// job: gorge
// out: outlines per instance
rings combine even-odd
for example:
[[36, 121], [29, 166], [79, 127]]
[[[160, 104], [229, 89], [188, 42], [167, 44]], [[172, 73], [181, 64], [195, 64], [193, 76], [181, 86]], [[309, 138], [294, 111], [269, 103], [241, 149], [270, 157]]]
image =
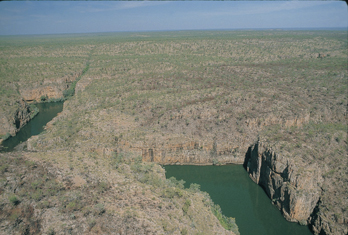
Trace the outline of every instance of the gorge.
[[[146, 39], [136, 33], [92, 35], [82, 37], [38, 38], [5, 40], [7, 46], [0, 51], [2, 60], [7, 60], [1, 65], [1, 134], [4, 139], [18, 132], [35, 114], [29, 103], [33, 100], [63, 100], [64, 91], [69, 90], [75, 94], [68, 97], [60, 114], [47, 124], [45, 131], [28, 139], [23, 147], [13, 152], [1, 153], [3, 164], [0, 189], [2, 206], [7, 223], [0, 224], [5, 231], [19, 230], [18, 221], [32, 228], [34, 223], [28, 216], [33, 209], [42, 234], [50, 230], [95, 233], [117, 229], [125, 233], [148, 232], [157, 233], [190, 234], [204, 231], [208, 234], [238, 234], [234, 221], [213, 213], [214, 202], [205, 193], [185, 187], [178, 181], [166, 179], [164, 169], [158, 165], [212, 165], [237, 164], [254, 182], [262, 187], [269, 198], [268, 203], [274, 204], [286, 220], [304, 225], [299, 227], [310, 230], [315, 234], [348, 234], [347, 184], [347, 108], [346, 31], [218, 31], [146, 33]], [[25, 174], [48, 176], [45, 182], [31, 182]], [[108, 220], [129, 222], [130, 228], [116, 222], [114, 227], [108, 227]], [[46, 193], [48, 182], [60, 182]], [[36, 49], [37, 57], [26, 56]], [[318, 59], [319, 52], [330, 56]], [[8, 200], [14, 196], [22, 202]], [[45, 220], [44, 214], [56, 220]], [[54, 56], [46, 51], [55, 51]], [[22, 160], [15, 164], [16, 157]]]

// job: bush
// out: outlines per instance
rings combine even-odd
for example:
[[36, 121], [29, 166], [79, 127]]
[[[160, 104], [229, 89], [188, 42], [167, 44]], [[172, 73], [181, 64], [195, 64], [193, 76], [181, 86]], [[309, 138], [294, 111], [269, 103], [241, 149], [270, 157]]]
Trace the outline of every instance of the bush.
[[95, 205], [94, 208], [94, 214], [97, 215], [103, 214], [105, 211], [104, 205], [99, 203], [100, 204]]
[[47, 95], [44, 95], [40, 97], [40, 101], [43, 102], [44, 102], [48, 99]]
[[215, 157], [213, 160], [213, 165], [220, 165], [220, 163]]
[[237, 235], [239, 234], [238, 227], [236, 223], [235, 224], [235, 219], [230, 217], [225, 217], [227, 216], [223, 215], [221, 209], [219, 205], [212, 205], [212, 207], [211, 208], [213, 213], [217, 218], [222, 226], [226, 229], [232, 231]]
[[162, 196], [168, 198], [174, 198], [175, 194], [175, 189], [173, 188], [168, 188], [162, 191]]
[[63, 95], [65, 99], [66, 98], [73, 96], [75, 92], [75, 88], [74, 87], [70, 87], [69, 89], [63, 91]]
[[111, 163], [115, 168], [116, 169], [118, 168], [120, 164], [125, 162], [125, 160], [123, 154], [124, 153], [117, 153], [115, 152], [112, 157], [111, 159]]
[[199, 192], [200, 190], [200, 185], [195, 183], [194, 183], [190, 184], [190, 186], [189, 191], [193, 192], [196, 193], [194, 192]]
[[20, 202], [20, 200], [14, 195], [9, 197], [9, 201], [14, 205], [18, 205]]
[[102, 182], [104, 181], [100, 182], [99, 181], [97, 189], [99, 193], [102, 193], [106, 191], [109, 187], [107, 182]]
[[178, 180], [174, 177], [170, 177], [167, 182], [168, 182], [169, 187], [170, 186], [177, 187], [181, 189], [185, 188], [184, 187], [185, 181], [183, 180], [178, 181], [180, 180]]
[[46, 234], [50, 235], [54, 235], [55, 233], [55, 232], [53, 228], [49, 228], [48, 233]]
[[183, 207], [182, 208], [182, 209], [185, 215], [186, 214], [187, 214], [189, 208], [191, 204], [191, 202], [188, 198], [185, 202]]
[[31, 198], [35, 200], [36, 201], [40, 201], [44, 196], [41, 189], [36, 190], [33, 194], [32, 192]]

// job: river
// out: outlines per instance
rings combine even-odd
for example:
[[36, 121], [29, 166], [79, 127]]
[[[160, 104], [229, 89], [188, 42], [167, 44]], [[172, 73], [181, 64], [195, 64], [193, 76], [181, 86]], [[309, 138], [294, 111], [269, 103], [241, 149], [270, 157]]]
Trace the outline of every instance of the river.
[[190, 183], [196, 183], [201, 185], [201, 190], [208, 192], [211, 198], [215, 204], [219, 204], [224, 215], [235, 218], [241, 235], [310, 235], [312, 234], [307, 226], [302, 226], [296, 223], [292, 223], [285, 220], [278, 209], [273, 205], [263, 189], [251, 180], [242, 165], [206, 166], [176, 165], [168, 165], [164, 167], [166, 171], [166, 177], [169, 178], [173, 176], [177, 179], [186, 181], [185, 187], [189, 187]]
[[[182, 179], [186, 182], [184, 187], [188, 187], [192, 183], [196, 183], [201, 185], [201, 190], [208, 192], [214, 202], [220, 205], [224, 215], [235, 218], [241, 235], [312, 235], [307, 226], [301, 226], [295, 223], [291, 223], [285, 220], [278, 209], [272, 203], [260, 186], [256, 185], [248, 176], [242, 165], [208, 166], [192, 166], [188, 165], [180, 166], [173, 166], [169, 165], [165, 167], [167, 179], [173, 176], [179, 180]], [[43, 131], [46, 124], [56, 116], [63, 108], [63, 102], [55, 103], [40, 103], [36, 104], [39, 109], [39, 114], [26, 124], [15, 136], [8, 139], [2, 143], [3, 149], [0, 151], [11, 151], [20, 143], [25, 141], [34, 135], [37, 135]]]
[[63, 102], [53, 102], [49, 103], [39, 103], [35, 105], [39, 108], [39, 113], [23, 127], [20, 130], [15, 136], [8, 139], [2, 142], [2, 147], [1, 151], [9, 152], [13, 150], [18, 144], [25, 141], [34, 135], [37, 135], [43, 131], [46, 124], [54, 118], [57, 114], [63, 110]]

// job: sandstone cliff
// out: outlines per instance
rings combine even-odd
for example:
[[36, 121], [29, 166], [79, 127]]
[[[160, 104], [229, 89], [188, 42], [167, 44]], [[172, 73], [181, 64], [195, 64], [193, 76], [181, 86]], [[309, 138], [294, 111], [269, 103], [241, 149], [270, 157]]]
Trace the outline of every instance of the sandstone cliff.
[[[262, 187], [275, 205], [279, 208], [286, 219], [293, 222], [298, 222], [304, 225], [309, 223], [312, 230], [315, 234], [345, 234], [348, 232], [347, 225], [348, 220], [343, 216], [339, 216], [341, 221], [328, 219], [331, 213], [323, 208], [323, 198], [327, 197], [328, 192], [323, 192], [326, 183], [332, 184], [332, 182], [324, 182], [322, 169], [317, 163], [299, 162], [285, 153], [274, 151], [269, 144], [259, 141], [248, 149], [244, 163], [244, 165], [251, 179]], [[331, 200], [338, 200], [331, 193]], [[319, 213], [319, 206], [321, 209]]]
[[318, 202], [321, 190], [320, 189], [323, 180], [321, 176], [321, 172], [316, 165], [309, 166], [300, 170], [298, 166], [293, 163], [291, 159], [285, 157], [278, 153], [275, 153], [270, 147], [266, 146], [260, 142], [250, 147], [246, 155], [245, 161], [244, 165], [250, 176], [253, 181], [263, 187], [268, 195], [281, 211], [287, 220], [303, 224], [307, 224], [309, 218]]
[[7, 111], [0, 114], [0, 135], [5, 135], [8, 133], [13, 136], [34, 116], [36, 115], [37, 111], [32, 108], [22, 99], [20, 99], [20, 100], [16, 102], [7, 109], [4, 109]]
[[19, 91], [24, 100], [29, 101], [39, 101], [37, 102], [43, 101], [40, 99], [58, 99], [63, 98], [63, 91], [69, 88], [69, 85], [82, 73], [80, 73], [73, 74], [75, 75], [60, 78], [43, 80], [45, 82], [31, 84], [30, 86], [25, 86], [20, 83], [19, 86]]

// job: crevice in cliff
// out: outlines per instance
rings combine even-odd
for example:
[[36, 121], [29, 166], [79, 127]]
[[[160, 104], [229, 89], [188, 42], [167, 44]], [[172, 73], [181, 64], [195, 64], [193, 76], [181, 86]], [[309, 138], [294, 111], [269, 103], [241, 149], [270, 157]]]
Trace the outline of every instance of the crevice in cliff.
[[245, 155], [243, 166], [246, 171], [247, 171], [248, 165], [249, 159], [250, 161], [251, 154], [251, 150], [252, 146], [251, 146], [249, 147], [248, 148], [248, 149]]
[[323, 222], [320, 216], [320, 211], [319, 207], [321, 203], [321, 199], [319, 198], [314, 209], [313, 210], [308, 220], [308, 226], [311, 232], [313, 232], [313, 234], [326, 235], [328, 235], [327, 234], [323, 228]]
[[253, 181], [264, 189], [267, 195], [282, 213], [286, 220], [293, 222], [297, 222], [303, 225], [307, 225], [314, 234], [327, 234], [326, 227], [330, 227], [322, 219], [320, 215], [319, 208], [321, 202], [320, 197], [321, 194], [318, 188], [318, 179], [315, 181], [316, 172], [312, 167], [301, 171], [287, 158], [273, 151], [268, 145], [258, 141], [249, 147], [245, 155], [243, 166]]
[[19, 129], [21, 125], [20, 126], [21, 123], [19, 119], [15, 119], [15, 123], [16, 129]]

